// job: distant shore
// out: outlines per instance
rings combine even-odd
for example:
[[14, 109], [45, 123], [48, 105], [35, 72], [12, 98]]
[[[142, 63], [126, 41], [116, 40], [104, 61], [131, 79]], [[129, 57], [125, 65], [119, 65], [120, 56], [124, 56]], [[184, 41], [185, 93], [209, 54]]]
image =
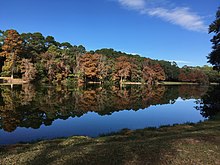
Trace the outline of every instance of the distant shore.
[[[161, 82], [158, 82], [155, 84], [160, 85], [199, 85], [199, 83], [189, 82], [176, 82], [165, 81]], [[147, 83], [135, 82], [123, 82], [122, 85], [147, 85]]]
[[[17, 78], [11, 79], [11, 77], [0, 77], [0, 85], [19, 85], [27, 83], [27, 82], [22, 80], [21, 78]], [[164, 81], [160, 81], [162, 82], [157, 82], [157, 85], [199, 85], [199, 83], [191, 82], [180, 82]], [[122, 85], [147, 85], [147, 83], [137, 82], [123, 82]], [[88, 84], [103, 84], [100, 82], [94, 82], [90, 81], [92, 82], [88, 82]], [[219, 83], [208, 83], [211, 85], [219, 85]]]
[[163, 85], [199, 85], [199, 83], [189, 82], [173, 82], [169, 81], [165, 81], [163, 82], [158, 82], [158, 84]]
[[[166, 81], [162, 81], [164, 82], [159, 82], [156, 84], [161, 85], [199, 85], [199, 83], [191, 82], [176, 82]], [[142, 84], [146, 85], [146, 83], [136, 82], [123, 82], [122, 85], [142, 85]], [[219, 83], [208, 83], [211, 85], [219, 85]]]
[[24, 81], [20, 78], [15, 78], [11, 79], [11, 77], [0, 77], [0, 85], [17, 85], [26, 83], [28, 82]]
[[[170, 82], [166, 81], [168, 82], [164, 81], [166, 82], [160, 82], [157, 84], [162, 85], [201, 85], [199, 83], [187, 82]], [[219, 85], [219, 83], [215, 83], [210, 82], [210, 83], [206, 85]]]

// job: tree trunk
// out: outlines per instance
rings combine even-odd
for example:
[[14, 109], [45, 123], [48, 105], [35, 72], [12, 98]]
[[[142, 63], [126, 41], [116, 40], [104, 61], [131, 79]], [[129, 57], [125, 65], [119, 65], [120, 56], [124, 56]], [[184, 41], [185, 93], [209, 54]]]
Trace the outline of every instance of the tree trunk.
[[10, 53], [12, 54], [12, 61], [11, 74], [11, 80], [13, 80], [14, 76], [14, 71], [15, 59], [14, 60], [15, 56], [14, 58], [14, 52]]
[[122, 86], [123, 79], [121, 75], [120, 83]]

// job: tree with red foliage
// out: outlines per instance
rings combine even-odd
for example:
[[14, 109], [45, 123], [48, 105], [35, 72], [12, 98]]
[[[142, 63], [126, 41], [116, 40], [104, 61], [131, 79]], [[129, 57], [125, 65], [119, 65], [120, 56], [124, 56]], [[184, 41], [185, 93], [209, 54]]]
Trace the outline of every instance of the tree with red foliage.
[[160, 81], [164, 81], [165, 79], [165, 73], [161, 66], [157, 63], [157, 64], [152, 65], [151, 67], [155, 73], [153, 78], [154, 80], [154, 82]]
[[193, 69], [187, 68], [181, 68], [180, 71], [179, 77], [179, 81], [187, 82], [191, 82], [203, 84], [207, 84], [209, 82], [208, 77], [203, 71], [198, 69], [192, 68]]

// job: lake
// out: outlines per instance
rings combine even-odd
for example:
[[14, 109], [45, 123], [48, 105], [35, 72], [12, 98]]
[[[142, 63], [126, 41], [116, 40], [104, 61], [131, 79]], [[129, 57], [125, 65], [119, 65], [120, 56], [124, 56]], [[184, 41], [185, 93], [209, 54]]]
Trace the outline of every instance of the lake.
[[47, 86], [36, 86], [27, 84], [22, 86], [14, 86], [12, 90], [10, 86], [0, 86], [0, 144], [12, 144], [20, 142], [30, 142], [43, 139], [50, 139], [60, 137], [67, 137], [75, 135], [83, 135], [93, 137], [119, 131], [126, 128], [134, 130], [149, 127], [159, 127], [165, 125], [181, 124], [189, 122], [196, 123], [207, 119], [198, 109], [198, 103], [203, 95], [208, 91], [208, 86], [186, 85], [171, 86], [145, 87], [136, 85], [120, 88], [115, 86], [106, 88], [98, 86], [94, 86], [74, 88], [67, 88]]

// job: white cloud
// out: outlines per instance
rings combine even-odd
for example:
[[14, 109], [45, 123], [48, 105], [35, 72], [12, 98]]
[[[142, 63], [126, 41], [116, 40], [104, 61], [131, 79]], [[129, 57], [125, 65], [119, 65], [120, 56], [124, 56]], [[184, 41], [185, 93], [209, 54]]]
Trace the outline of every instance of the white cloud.
[[118, 1], [121, 5], [126, 7], [130, 9], [133, 9], [141, 13], [142, 14], [146, 14], [148, 15], [157, 17], [162, 19], [173, 24], [178, 25], [185, 29], [192, 31], [203, 32], [207, 32], [208, 26], [206, 26], [202, 17], [195, 13], [190, 10], [190, 8], [184, 7], [173, 7], [172, 9], [168, 9], [166, 6], [162, 5], [164, 7], [156, 7], [161, 5], [157, 3], [154, 4], [157, 6], [152, 6], [152, 2], [148, 0], [118, 0]]
[[127, 54], [135, 55], [139, 55], [139, 53], [131, 52], [132, 53], [128, 52], [124, 52]]
[[181, 60], [167, 60], [165, 61], [175, 62], [179, 65], [177, 66], [181, 66], [191, 64], [193, 62]]
[[134, 9], [144, 9], [145, 7], [145, 1], [143, 0], [118, 0], [120, 4], [126, 7], [128, 7]]
[[185, 64], [190, 63], [192, 62], [180, 60], [169, 60], [167, 61], [173, 62], [173, 61], [177, 63], [184, 63]]
[[155, 8], [153, 9], [147, 9], [146, 11], [148, 14], [152, 16], [156, 16], [165, 20], [166, 21], [170, 22], [170, 23], [178, 25], [188, 30], [202, 32], [206, 32], [207, 30], [207, 26], [205, 26], [204, 22], [200, 16], [199, 16], [195, 13], [191, 12], [189, 8], [175, 8], [171, 10], [170, 10], [163, 8]]

